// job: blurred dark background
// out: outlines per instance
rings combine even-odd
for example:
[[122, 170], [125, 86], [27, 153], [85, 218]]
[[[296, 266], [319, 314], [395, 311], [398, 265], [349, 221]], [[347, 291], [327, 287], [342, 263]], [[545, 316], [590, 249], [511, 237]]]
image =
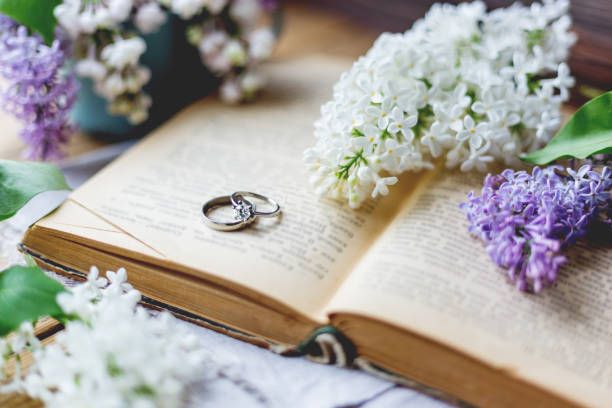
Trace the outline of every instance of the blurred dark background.
[[[581, 104], [592, 97], [598, 90], [605, 91], [612, 90], [612, 0], [572, 0], [570, 11], [573, 21], [573, 30], [578, 36], [578, 41], [572, 49], [569, 63], [573, 74], [578, 81], [572, 95], [572, 103]], [[316, 5], [350, 17], [369, 29], [400, 32], [407, 31], [415, 20], [423, 16], [435, 1], [427, 0], [293, 0], [293, 1]], [[510, 6], [514, 1], [502, 0], [484, 0], [490, 9]], [[520, 2], [527, 5], [534, 1], [526, 0]], [[461, 2], [456, 0], [446, 1], [456, 4]]]

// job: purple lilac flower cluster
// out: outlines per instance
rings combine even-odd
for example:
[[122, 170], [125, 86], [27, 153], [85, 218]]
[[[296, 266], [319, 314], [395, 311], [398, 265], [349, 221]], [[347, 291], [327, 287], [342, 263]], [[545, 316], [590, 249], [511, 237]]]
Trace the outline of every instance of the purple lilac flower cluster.
[[29, 146], [25, 156], [30, 159], [52, 159], [61, 157], [60, 145], [66, 143], [75, 129], [69, 120], [69, 112], [76, 98], [77, 84], [72, 73], [64, 71], [64, 63], [71, 51], [65, 41], [56, 39], [50, 47], [46, 45], [40, 35], [28, 33], [27, 28], [0, 14], [0, 74], [8, 80], [9, 85], [0, 96], [0, 106], [26, 124], [19, 134]]
[[477, 234], [487, 245], [487, 250], [492, 260], [500, 266], [507, 269], [510, 278], [520, 290], [532, 290], [536, 293], [555, 282], [559, 267], [568, 260], [561, 252], [588, 231], [590, 224], [598, 220], [608, 221], [612, 211], [612, 197], [610, 193], [612, 186], [612, 170], [605, 166], [599, 174], [591, 165], [584, 165], [577, 172], [568, 168], [566, 174], [562, 174], [562, 166], [551, 166], [543, 169], [535, 167], [531, 175], [524, 171], [506, 170], [499, 175], [487, 175], [480, 197], [470, 192], [467, 203], [461, 204], [461, 208], [467, 212], [471, 232]]

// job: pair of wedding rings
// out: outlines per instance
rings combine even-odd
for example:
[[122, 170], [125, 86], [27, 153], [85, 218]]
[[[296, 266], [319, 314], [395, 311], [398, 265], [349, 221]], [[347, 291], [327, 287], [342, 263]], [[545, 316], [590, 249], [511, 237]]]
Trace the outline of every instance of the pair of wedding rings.
[[[246, 227], [255, 221], [257, 217], [270, 217], [277, 216], [280, 212], [280, 205], [275, 201], [263, 195], [251, 192], [243, 191], [238, 191], [230, 195], [217, 197], [206, 202], [203, 206], [202, 210], [206, 224], [213, 229], [223, 231], [232, 231], [241, 229]], [[234, 213], [234, 220], [229, 221], [225, 221], [213, 218], [209, 215], [213, 209], [224, 206], [232, 206]], [[256, 205], [251, 199], [255, 199], [263, 201], [271, 207], [271, 211], [258, 211]]]

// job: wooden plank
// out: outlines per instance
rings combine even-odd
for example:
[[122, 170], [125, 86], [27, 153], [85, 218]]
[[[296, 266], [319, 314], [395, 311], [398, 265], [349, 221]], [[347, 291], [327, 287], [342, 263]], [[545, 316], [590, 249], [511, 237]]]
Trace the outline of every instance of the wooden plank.
[[39, 400], [37, 400], [30, 398], [26, 395], [15, 393], [9, 394], [0, 394], [0, 407], [21, 408], [40, 408], [44, 407], [43, 403]]

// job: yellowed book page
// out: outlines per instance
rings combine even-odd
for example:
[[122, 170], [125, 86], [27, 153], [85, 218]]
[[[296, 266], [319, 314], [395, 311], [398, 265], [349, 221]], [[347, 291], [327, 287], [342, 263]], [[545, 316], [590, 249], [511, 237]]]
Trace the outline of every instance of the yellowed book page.
[[[71, 195], [71, 199], [155, 250], [159, 257], [244, 285], [323, 322], [326, 318], [321, 309], [353, 265], [398, 210], [397, 200], [370, 201], [358, 213], [339, 203], [314, 196], [302, 159], [304, 149], [313, 143], [313, 123], [318, 116], [321, 104], [330, 99], [333, 84], [350, 65], [350, 61], [313, 58], [270, 64], [265, 73], [270, 80], [262, 98], [253, 104], [229, 107], [211, 98], [191, 106], [123, 156]], [[282, 206], [282, 214], [279, 218], [262, 219], [250, 228], [237, 232], [223, 232], [212, 230], [203, 223], [202, 204], [209, 199], [240, 190], [254, 191], [271, 197]]]
[[329, 312], [350, 312], [370, 316], [419, 333], [467, 353], [508, 373], [544, 387], [568, 398], [590, 406], [612, 406], [612, 264], [612, 249], [611, 245], [582, 244], [570, 252], [570, 263], [564, 266], [554, 287], [536, 295], [519, 292], [507, 279], [504, 271], [494, 266], [488, 257], [483, 244], [469, 235], [465, 214], [458, 207], [470, 190], [480, 191], [483, 175], [468, 175], [443, 171], [432, 175], [432, 181], [423, 183], [418, 191], [409, 198], [403, 210], [345, 282], [330, 303]]
[[158, 257], [159, 255], [155, 250], [136, 239], [126, 234], [116, 227], [97, 216], [74, 201], [68, 200], [55, 211], [35, 224], [39, 227], [42, 227], [68, 234], [77, 236], [138, 253], [145, 256], [152, 257]]

